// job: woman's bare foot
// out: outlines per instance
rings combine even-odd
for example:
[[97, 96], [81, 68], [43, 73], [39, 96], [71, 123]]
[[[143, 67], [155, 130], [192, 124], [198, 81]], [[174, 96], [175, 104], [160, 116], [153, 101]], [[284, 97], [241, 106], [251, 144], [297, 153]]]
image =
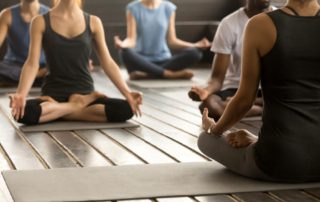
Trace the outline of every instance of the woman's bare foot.
[[165, 69], [163, 77], [169, 79], [191, 79], [194, 75], [193, 71], [185, 69], [185, 70], [176, 71], [166, 70]]
[[88, 105], [97, 99], [103, 97], [108, 97], [98, 92], [95, 91], [87, 95], [75, 94], [70, 95], [69, 98], [68, 102], [74, 103], [77, 106], [81, 108], [87, 107]]
[[148, 74], [144, 72], [136, 71], [132, 71], [134, 72], [129, 73], [129, 76], [130, 80], [138, 80], [145, 79], [149, 78]]
[[240, 131], [233, 132], [228, 134], [227, 136], [227, 140], [230, 145], [235, 148], [241, 148], [246, 147], [251, 144], [256, 142], [257, 140], [257, 136], [253, 135], [253, 134], [246, 130], [238, 130]]
[[51, 97], [49, 96], [40, 96], [39, 99], [45, 102], [46, 102], [59, 103]]

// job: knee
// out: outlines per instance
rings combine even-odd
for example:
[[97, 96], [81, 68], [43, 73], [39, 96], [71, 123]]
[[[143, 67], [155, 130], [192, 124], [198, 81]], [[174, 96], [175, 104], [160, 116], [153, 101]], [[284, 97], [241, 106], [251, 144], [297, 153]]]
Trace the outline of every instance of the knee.
[[119, 99], [108, 98], [105, 102], [105, 111], [108, 122], [123, 122], [128, 120], [132, 118], [133, 117], [133, 113], [129, 104], [127, 101]]
[[197, 143], [199, 149], [202, 153], [207, 155], [207, 152], [206, 152], [208, 145], [208, 141], [209, 135], [205, 132], [203, 132], [199, 135]]
[[41, 105], [40, 105], [43, 101], [39, 99], [34, 99], [36, 100], [28, 100], [25, 107], [25, 112], [23, 118], [19, 119], [18, 122], [23, 124], [30, 125], [34, 125], [39, 123], [39, 121], [42, 111]]
[[202, 60], [203, 55], [202, 51], [197, 48], [190, 48], [186, 49], [186, 50], [188, 58], [192, 61], [190, 62], [196, 63], [200, 62], [201, 58]]

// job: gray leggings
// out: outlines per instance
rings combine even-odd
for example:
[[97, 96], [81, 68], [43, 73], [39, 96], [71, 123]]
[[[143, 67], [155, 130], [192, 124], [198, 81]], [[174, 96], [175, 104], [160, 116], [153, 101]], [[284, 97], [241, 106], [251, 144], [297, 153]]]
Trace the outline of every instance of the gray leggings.
[[220, 137], [212, 135], [208, 135], [207, 133], [203, 132], [200, 136], [198, 140], [198, 146], [201, 151], [206, 155], [211, 158], [220, 163], [232, 171], [243, 176], [251, 178], [270, 181], [275, 181], [270, 177], [269, 177], [260, 170], [257, 166], [255, 162], [254, 153], [254, 143], [245, 148], [239, 148], [239, 149], [231, 147], [228, 143], [225, 135]]

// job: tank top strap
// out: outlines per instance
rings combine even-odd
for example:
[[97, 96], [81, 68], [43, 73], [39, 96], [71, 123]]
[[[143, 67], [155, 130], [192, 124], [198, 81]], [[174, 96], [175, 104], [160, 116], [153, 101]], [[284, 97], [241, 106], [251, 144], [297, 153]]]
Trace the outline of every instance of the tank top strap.
[[91, 15], [85, 12], [84, 13], [86, 30], [90, 33], [91, 33], [90, 18], [91, 20], [90, 16]]
[[45, 32], [48, 32], [50, 29], [50, 12], [46, 12], [48, 13], [43, 14], [43, 16], [45, 23]]
[[300, 16], [297, 11], [293, 8], [289, 6], [285, 6], [285, 8], [289, 9], [290, 11], [294, 13], [294, 15], [299, 16]]

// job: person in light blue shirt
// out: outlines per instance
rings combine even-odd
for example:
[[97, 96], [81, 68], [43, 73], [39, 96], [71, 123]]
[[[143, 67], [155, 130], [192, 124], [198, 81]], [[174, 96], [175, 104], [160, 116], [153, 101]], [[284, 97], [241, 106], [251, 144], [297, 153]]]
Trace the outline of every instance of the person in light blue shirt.
[[[48, 7], [39, 3], [38, 0], [21, 0], [20, 4], [17, 4], [3, 10], [0, 15], [0, 47], [6, 39], [7, 45], [7, 50], [5, 55], [3, 61], [0, 62], [0, 86], [16, 85], [18, 83], [23, 65], [26, 60], [28, 55], [29, 43], [30, 39], [29, 30], [31, 20], [36, 16], [40, 14], [43, 14], [49, 11]], [[46, 65], [45, 57], [43, 52], [41, 52], [41, 58], [40, 56], [39, 66], [42, 67], [37, 75], [38, 79], [35, 84], [40, 85], [42, 79], [46, 74], [46, 68], [44, 68]]]
[[[210, 47], [209, 41], [205, 38], [195, 43], [186, 42], [177, 38], [175, 27], [175, 18], [176, 6], [171, 2], [164, 0], [136, 0], [127, 5], [127, 35], [126, 39], [122, 40], [116, 35], [114, 39], [116, 47], [120, 49], [121, 56], [126, 67], [129, 73], [130, 79], [155, 78], [184, 79], [189, 79], [193, 77], [193, 72], [185, 68], [199, 62], [202, 57], [201, 49], [205, 49]], [[180, 51], [176, 55], [172, 55], [169, 47]]]

